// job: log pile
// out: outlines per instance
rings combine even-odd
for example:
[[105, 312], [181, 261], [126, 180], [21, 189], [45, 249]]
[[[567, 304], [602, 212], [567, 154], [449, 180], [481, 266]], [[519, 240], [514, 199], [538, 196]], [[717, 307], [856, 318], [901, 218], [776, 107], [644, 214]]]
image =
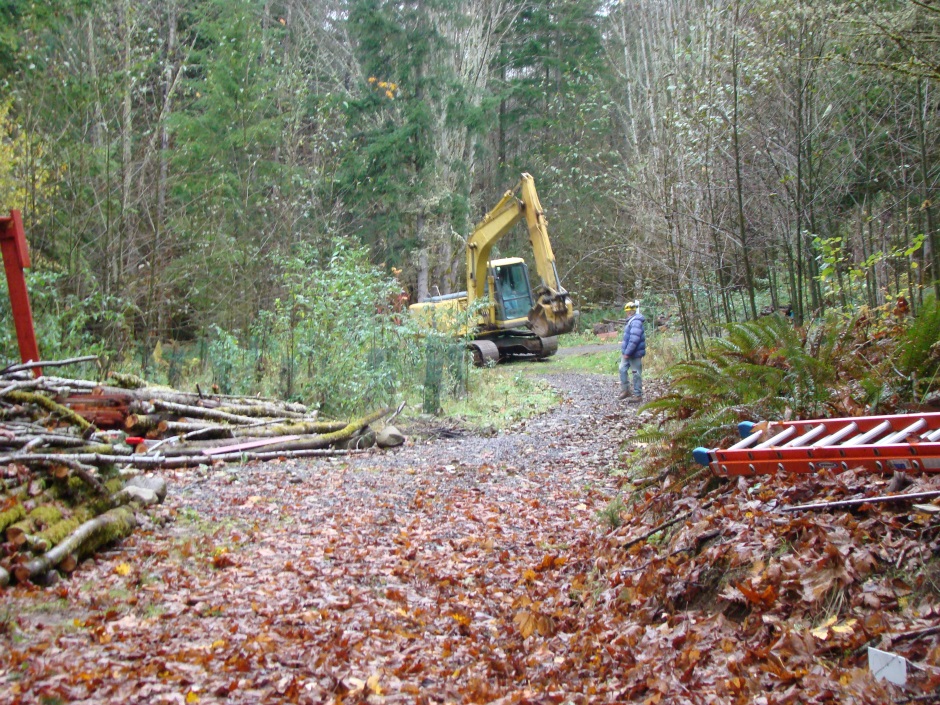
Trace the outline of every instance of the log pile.
[[370, 425], [394, 412], [389, 407], [352, 421], [322, 421], [304, 405], [273, 400], [184, 392], [148, 384], [131, 376], [112, 375], [107, 384], [47, 375], [33, 377], [32, 367], [52, 368], [89, 359], [79, 359], [12, 366], [0, 371], [0, 572], [0, 587], [14, 580], [40, 582], [57, 570], [67, 572], [102, 545], [130, 534], [136, 524], [135, 510], [162, 500], [167, 488], [160, 478], [136, 476], [145, 471], [251, 460], [345, 454], [376, 444]]

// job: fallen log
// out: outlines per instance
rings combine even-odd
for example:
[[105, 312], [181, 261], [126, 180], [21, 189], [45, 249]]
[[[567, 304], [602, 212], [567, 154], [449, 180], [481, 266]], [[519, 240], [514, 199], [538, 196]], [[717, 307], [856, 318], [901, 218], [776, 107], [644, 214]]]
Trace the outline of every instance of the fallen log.
[[391, 407], [386, 407], [367, 416], [349, 423], [341, 429], [333, 432], [279, 444], [273, 447], [268, 448], [268, 452], [279, 452], [322, 448], [347, 439], [353, 436], [356, 432], [390, 414], [395, 410]]
[[6, 531], [6, 528], [26, 518], [26, 511], [22, 504], [18, 502], [17, 503], [5, 510], [0, 512], [0, 532]]
[[813, 503], [780, 508], [781, 512], [807, 511], [821, 509], [849, 508], [869, 504], [897, 501], [918, 501], [940, 497], [940, 491], [930, 491], [926, 492], [878, 496], [845, 500]]
[[44, 433], [39, 435], [15, 437], [8, 444], [22, 448], [27, 446], [34, 447], [42, 446], [49, 447], [63, 447], [72, 448], [86, 446], [86, 441], [82, 438], [74, 436], [69, 436], [61, 434], [50, 434]]
[[246, 451], [266, 446], [270, 446], [299, 438], [298, 435], [290, 436], [260, 439], [245, 441], [239, 443], [226, 445], [213, 448], [205, 448], [200, 451], [202, 455], [209, 456]]
[[44, 462], [58, 462], [64, 457], [89, 465], [101, 467], [119, 465], [143, 468], [173, 468], [194, 467], [215, 462], [239, 462], [243, 460], [265, 460], [283, 457], [329, 457], [356, 454], [364, 451], [337, 449], [325, 449], [321, 446], [317, 448], [259, 453], [234, 453], [216, 456], [210, 459], [201, 454], [188, 455], [169, 457], [162, 455], [153, 456], [138, 454], [128, 456], [88, 455], [67, 456], [61, 455], [20, 454], [0, 456], [0, 463], [17, 463], [30, 467]]
[[168, 421], [164, 432], [185, 437], [193, 437], [200, 436], [208, 438], [232, 438], [235, 427], [230, 425], [221, 425], [209, 422], [196, 422]]
[[25, 582], [46, 574], [73, 554], [77, 560], [92, 553], [102, 545], [127, 536], [132, 532], [136, 525], [136, 519], [133, 508], [123, 506], [111, 510], [82, 524], [69, 537], [47, 552], [25, 563], [13, 567], [13, 574], [18, 582]]
[[234, 437], [248, 436], [261, 437], [319, 434], [336, 432], [346, 428], [347, 422], [311, 421], [301, 421], [293, 422], [289, 421], [284, 423], [276, 423], [265, 428], [237, 427], [232, 430]]
[[51, 547], [59, 544], [75, 531], [83, 522], [88, 520], [90, 512], [86, 509], [82, 508], [75, 512], [74, 516], [62, 520], [50, 526], [45, 530], [36, 535], [36, 549], [44, 552], [49, 550]]
[[9, 526], [5, 532], [6, 540], [18, 545], [22, 545], [30, 535], [57, 522], [62, 519], [62, 511], [53, 505], [41, 505], [36, 507], [21, 520]]
[[126, 392], [109, 393], [105, 394], [99, 389], [95, 389], [91, 393], [83, 392], [71, 392], [67, 394], [60, 394], [55, 400], [99, 428], [118, 428], [122, 426], [129, 413], [130, 406], [136, 400]]
[[[317, 415], [301, 404], [266, 398], [255, 398], [225, 395], [182, 392], [168, 388], [151, 386], [133, 375], [120, 375], [112, 372], [113, 379], [126, 381], [128, 385], [122, 384], [110, 391], [120, 390], [132, 394], [135, 398], [159, 400], [190, 406], [198, 406], [204, 408], [218, 408], [230, 413], [254, 416], [278, 416], [294, 418], [303, 418], [310, 415]], [[100, 387], [108, 392], [107, 387]]]
[[169, 421], [165, 416], [158, 414], [145, 414], [129, 413], [124, 421], [124, 428], [128, 431], [138, 433], [156, 430], [163, 433], [167, 430]]
[[302, 419], [308, 414], [290, 410], [283, 406], [267, 402], [260, 402], [256, 404], [233, 404], [221, 405], [216, 409], [223, 412], [252, 417], [276, 417]]

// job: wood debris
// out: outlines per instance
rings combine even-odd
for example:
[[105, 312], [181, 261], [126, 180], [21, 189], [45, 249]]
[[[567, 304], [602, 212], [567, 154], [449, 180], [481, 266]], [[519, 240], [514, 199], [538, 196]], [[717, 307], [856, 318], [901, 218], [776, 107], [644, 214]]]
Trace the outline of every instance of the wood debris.
[[251, 460], [349, 454], [376, 444], [370, 425], [396, 411], [387, 407], [351, 421], [324, 421], [304, 405], [267, 399], [184, 392], [148, 384], [132, 376], [112, 375], [109, 384], [51, 376], [33, 377], [31, 370], [38, 366], [49, 369], [81, 359], [13, 366], [0, 372], [0, 532], [5, 540], [0, 546], [0, 587], [12, 580], [42, 582], [55, 569], [67, 572], [102, 545], [129, 534], [136, 524], [135, 509], [160, 501], [167, 491], [158, 478], [134, 477], [145, 471]]

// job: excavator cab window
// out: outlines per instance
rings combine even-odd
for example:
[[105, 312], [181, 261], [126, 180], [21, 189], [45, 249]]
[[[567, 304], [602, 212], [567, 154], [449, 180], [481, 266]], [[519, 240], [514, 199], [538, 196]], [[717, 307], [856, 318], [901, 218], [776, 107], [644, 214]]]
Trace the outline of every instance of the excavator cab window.
[[523, 262], [494, 267], [497, 306], [502, 320], [509, 320], [517, 318], [525, 318], [533, 305], [532, 295], [528, 277], [527, 267]]

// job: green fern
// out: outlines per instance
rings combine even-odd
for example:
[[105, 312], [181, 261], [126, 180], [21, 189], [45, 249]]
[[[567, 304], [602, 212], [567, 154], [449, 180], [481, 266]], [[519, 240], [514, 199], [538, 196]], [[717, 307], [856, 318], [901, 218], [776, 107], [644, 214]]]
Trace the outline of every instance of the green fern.
[[898, 368], [910, 383], [911, 392], [916, 403], [933, 391], [938, 390], [940, 379], [940, 307], [935, 299], [930, 299], [925, 304], [920, 314], [909, 326], [901, 343], [898, 358]]

